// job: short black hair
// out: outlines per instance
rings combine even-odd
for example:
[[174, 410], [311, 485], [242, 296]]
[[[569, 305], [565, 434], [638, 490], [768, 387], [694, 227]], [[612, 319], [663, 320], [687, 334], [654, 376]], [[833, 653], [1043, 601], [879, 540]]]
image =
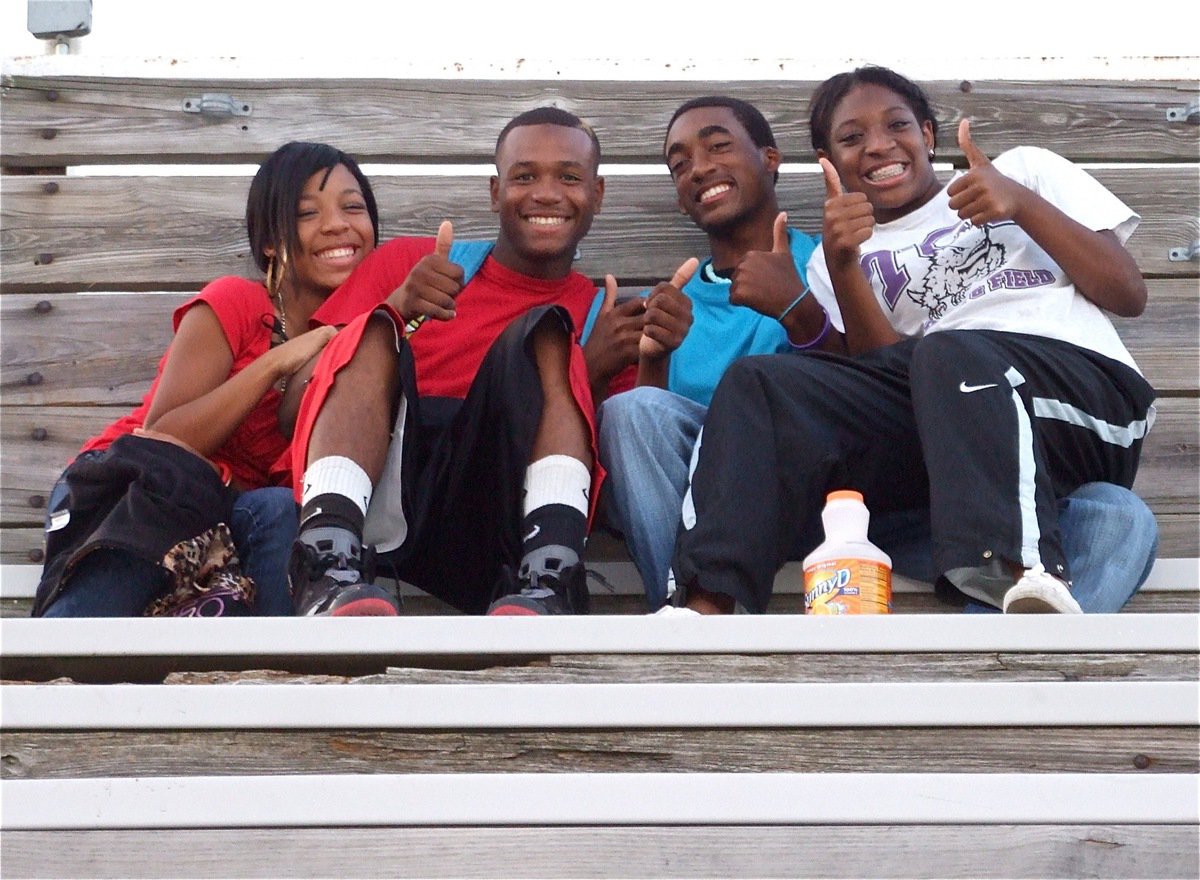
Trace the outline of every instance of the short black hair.
[[246, 207], [247, 234], [252, 255], [258, 268], [265, 272], [270, 261], [265, 250], [283, 245], [291, 252], [298, 251], [297, 210], [305, 184], [312, 175], [322, 170], [328, 175], [339, 164], [347, 168], [359, 184], [374, 231], [376, 245], [379, 238], [379, 221], [377, 205], [370, 183], [351, 156], [327, 144], [295, 141], [282, 145], [262, 163], [251, 182]]
[[595, 154], [595, 170], [598, 170], [601, 159], [601, 148], [599, 140], [593, 128], [573, 113], [554, 106], [543, 106], [522, 113], [510, 120], [501, 131], [496, 142], [495, 153], [498, 154], [502, 143], [509, 133], [517, 127], [550, 124], [581, 130], [587, 134], [592, 142]]
[[[720, 107], [730, 109], [748, 134], [755, 146], [761, 148], [766, 147], [777, 148], [775, 137], [767, 120], [755, 106], [743, 100], [727, 96], [714, 95], [694, 98], [687, 101], [676, 110], [667, 125], [666, 129], [668, 136], [672, 126], [682, 114], [694, 109], [708, 107]], [[668, 145], [664, 142], [664, 152]]]
[[935, 147], [938, 123], [928, 97], [922, 88], [904, 76], [886, 67], [874, 65], [867, 65], [848, 72], [840, 73], [826, 80], [817, 87], [811, 99], [809, 124], [811, 141], [814, 150], [828, 152], [833, 114], [838, 104], [853, 87], [862, 84], [871, 84], [886, 88], [900, 96], [910, 108], [920, 124], [931, 123]]

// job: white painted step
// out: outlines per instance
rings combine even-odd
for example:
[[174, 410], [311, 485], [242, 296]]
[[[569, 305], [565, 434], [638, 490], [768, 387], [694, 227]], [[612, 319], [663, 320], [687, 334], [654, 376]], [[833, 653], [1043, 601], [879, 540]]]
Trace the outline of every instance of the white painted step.
[[0, 619], [0, 658], [181, 657], [259, 658], [266, 657], [478, 657], [482, 655], [527, 656], [592, 653], [637, 654], [690, 653], [862, 653], [1034, 651], [1056, 652], [1200, 651], [1200, 615], [1189, 613], [1093, 615], [958, 615], [928, 614], [836, 616], [774, 615], [734, 615], [719, 617], [658, 617], [651, 615], [606, 615], [550, 618], [441, 616], [381, 618], [87, 619]]
[[1200, 690], [1192, 682], [1132, 682], [663, 683], [635, 684], [524, 683], [466, 684], [296, 684], [58, 685], [11, 685], [3, 687], [3, 730], [224, 729], [548, 729], [851, 727], [1200, 725]]
[[530, 774], [486, 773], [106, 778], [4, 782], [0, 824], [4, 831], [44, 829], [194, 828], [485, 825], [793, 824], [811, 826], [846, 824], [1008, 823], [1023, 824], [1108, 823], [1196, 823], [1200, 818], [1197, 777], [1187, 774], [1126, 774], [694, 773]]

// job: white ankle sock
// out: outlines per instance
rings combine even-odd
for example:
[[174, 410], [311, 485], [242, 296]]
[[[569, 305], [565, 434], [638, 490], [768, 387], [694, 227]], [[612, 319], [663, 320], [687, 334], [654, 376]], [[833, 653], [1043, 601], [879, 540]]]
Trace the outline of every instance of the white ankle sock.
[[352, 459], [342, 456], [327, 456], [310, 463], [305, 472], [303, 490], [301, 502], [302, 506], [312, 499], [323, 494], [336, 494], [346, 497], [356, 504], [365, 516], [372, 494], [372, 483], [366, 472]]
[[589, 495], [591, 484], [591, 474], [588, 468], [579, 460], [567, 455], [555, 454], [537, 460], [531, 463], [526, 470], [524, 488], [523, 514], [527, 516], [534, 510], [549, 504], [560, 504], [569, 506], [579, 511], [586, 517], [589, 511]]

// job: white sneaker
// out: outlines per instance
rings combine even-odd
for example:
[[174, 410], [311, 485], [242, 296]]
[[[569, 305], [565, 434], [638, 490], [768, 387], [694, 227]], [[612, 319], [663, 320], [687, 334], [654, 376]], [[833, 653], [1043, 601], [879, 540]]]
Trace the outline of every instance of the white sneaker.
[[1072, 596], [1066, 583], [1046, 572], [1043, 565], [1039, 564], [1025, 572], [1021, 579], [1006, 592], [1003, 599], [1003, 613], [1065, 613], [1078, 614], [1083, 610]]
[[678, 618], [689, 617], [698, 617], [703, 616], [698, 612], [688, 607], [678, 607], [671, 605], [667, 605], [654, 612], [652, 616], [674, 617]]

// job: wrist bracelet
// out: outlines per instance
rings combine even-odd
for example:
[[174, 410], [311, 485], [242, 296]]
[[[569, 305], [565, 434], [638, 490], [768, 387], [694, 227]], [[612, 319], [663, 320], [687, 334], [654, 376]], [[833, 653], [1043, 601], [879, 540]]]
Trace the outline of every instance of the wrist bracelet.
[[793, 350], [805, 350], [810, 349], [818, 345], [824, 341], [828, 335], [832, 325], [829, 313], [822, 308], [825, 316], [823, 326], [819, 333], [811, 340], [805, 343], [800, 344], [792, 343], [789, 338], [789, 344]]
[[806, 287], [799, 296], [798, 296], [781, 312], [777, 319], [781, 323], [810, 292], [811, 288]]

